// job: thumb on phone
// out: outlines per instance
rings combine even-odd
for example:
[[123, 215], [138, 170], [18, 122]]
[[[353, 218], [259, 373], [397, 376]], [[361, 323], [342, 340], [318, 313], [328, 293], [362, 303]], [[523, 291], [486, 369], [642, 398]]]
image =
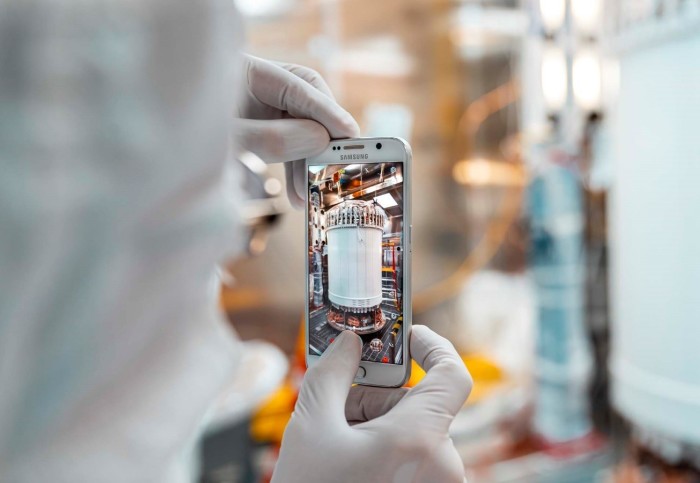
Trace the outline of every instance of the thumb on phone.
[[326, 422], [337, 421], [347, 424], [345, 417], [345, 404], [351, 386], [358, 369], [361, 355], [361, 340], [359, 336], [349, 331], [343, 331], [335, 340], [319, 359], [317, 363], [309, 368], [306, 374], [295, 409], [295, 413], [302, 418], [307, 417], [314, 421], [325, 420]]

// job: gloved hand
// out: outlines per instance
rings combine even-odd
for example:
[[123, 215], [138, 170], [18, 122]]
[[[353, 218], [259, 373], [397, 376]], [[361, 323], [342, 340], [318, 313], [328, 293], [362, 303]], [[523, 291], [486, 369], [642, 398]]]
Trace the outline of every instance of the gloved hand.
[[359, 128], [354, 118], [336, 102], [328, 86], [318, 73], [309, 68], [292, 64], [275, 63], [244, 54], [243, 59], [245, 75], [243, 97], [239, 103], [238, 118], [236, 129], [241, 147], [258, 155], [267, 163], [285, 162], [287, 193], [290, 201], [296, 208], [303, 207], [306, 189], [304, 167], [304, 158], [318, 154], [326, 148], [330, 139], [354, 137], [359, 136]]
[[361, 352], [360, 337], [348, 331], [342, 333], [314, 366], [308, 370], [293, 414], [284, 436], [279, 460], [272, 479], [273, 483], [348, 483], [353, 482], [436, 483], [463, 483], [464, 467], [448, 434], [450, 424], [470, 393], [472, 382], [469, 374], [451, 343], [424, 326], [413, 326], [411, 338], [411, 355], [427, 373], [424, 379], [413, 389], [393, 389], [351, 385], [358, 368]]

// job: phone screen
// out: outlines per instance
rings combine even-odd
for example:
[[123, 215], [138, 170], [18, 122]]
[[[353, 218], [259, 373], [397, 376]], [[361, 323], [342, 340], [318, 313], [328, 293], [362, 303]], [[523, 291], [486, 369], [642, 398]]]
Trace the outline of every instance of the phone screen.
[[309, 355], [321, 355], [342, 330], [351, 330], [360, 336], [363, 342], [362, 360], [390, 364], [403, 364], [404, 194], [403, 162], [383, 162], [381, 163], [310, 165], [308, 169], [308, 253]]

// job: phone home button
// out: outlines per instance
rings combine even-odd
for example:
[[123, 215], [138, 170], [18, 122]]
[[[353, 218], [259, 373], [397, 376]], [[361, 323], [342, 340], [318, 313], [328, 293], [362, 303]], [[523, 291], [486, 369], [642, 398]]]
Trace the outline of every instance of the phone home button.
[[363, 379], [366, 375], [366, 371], [364, 367], [359, 367], [355, 377], [357, 379]]

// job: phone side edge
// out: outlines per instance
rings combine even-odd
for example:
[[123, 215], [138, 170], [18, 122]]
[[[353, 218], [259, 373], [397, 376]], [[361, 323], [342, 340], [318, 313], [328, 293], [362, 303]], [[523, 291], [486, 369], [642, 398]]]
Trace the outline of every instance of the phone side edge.
[[309, 369], [309, 316], [310, 318], [309, 309], [310, 295], [309, 290], [309, 246], [309, 189], [308, 185], [309, 181], [309, 159], [306, 157], [304, 164], [304, 178], [305, 182], [304, 199], [305, 204], [304, 213], [305, 230], [304, 257], [304, 267], [305, 275], [304, 290], [305, 294], [304, 303], [304, 319], [303, 323], [304, 337], [304, 359], [306, 368]]
[[404, 363], [406, 368], [404, 373], [404, 377], [399, 386], [404, 386], [411, 377], [412, 360], [410, 348], [410, 339], [413, 322], [412, 301], [412, 258], [413, 240], [412, 223], [413, 219], [412, 206], [412, 181], [413, 173], [412, 169], [413, 159], [412, 149], [409, 143], [405, 140], [401, 138], [396, 138], [404, 147], [405, 153], [404, 170], [404, 234], [408, 241], [408, 257], [406, 257], [404, 269], [405, 275], [404, 285], [406, 294], [404, 297], [404, 339], [403, 343], [404, 349]]

